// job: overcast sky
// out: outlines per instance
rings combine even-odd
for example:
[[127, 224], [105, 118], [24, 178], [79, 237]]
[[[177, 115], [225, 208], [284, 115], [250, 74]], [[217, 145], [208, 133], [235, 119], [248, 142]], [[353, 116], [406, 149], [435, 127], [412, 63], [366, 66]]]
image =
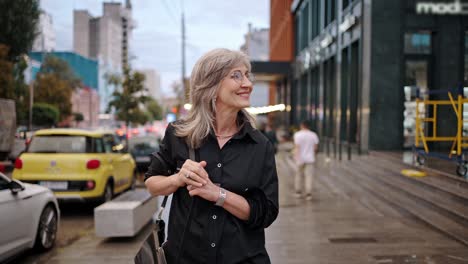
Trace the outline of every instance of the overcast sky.
[[[186, 27], [186, 75], [189, 76], [196, 60], [204, 53], [214, 48], [222, 47], [238, 50], [244, 41], [244, 35], [247, 31], [249, 22], [256, 28], [262, 28], [269, 27], [269, 0], [263, 0], [132, 0], [133, 16], [137, 26], [133, 33], [133, 38], [131, 44], [131, 52], [136, 58], [131, 62], [134, 69], [149, 68], [157, 70], [161, 76], [161, 83], [164, 93], [171, 93], [170, 83], [181, 78], [181, 25], [180, 21], [182, 6], [184, 4]], [[73, 9], [87, 9], [94, 16], [102, 16], [102, 0], [41, 0], [41, 8], [53, 16], [53, 22], [56, 33], [56, 51], [70, 51], [73, 47]], [[109, 0], [106, 2], [125, 2]]]

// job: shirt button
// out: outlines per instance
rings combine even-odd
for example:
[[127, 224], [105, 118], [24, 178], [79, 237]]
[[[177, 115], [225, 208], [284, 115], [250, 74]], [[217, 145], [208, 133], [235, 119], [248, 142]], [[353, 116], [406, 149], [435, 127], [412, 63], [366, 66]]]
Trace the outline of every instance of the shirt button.
[[218, 163], [217, 166], [219, 168], [223, 165], [220, 163]]
[[215, 243], [211, 243], [211, 247], [215, 248], [214, 247], [217, 245]]
[[215, 220], [218, 218], [216, 217], [218, 216], [214, 215], [211, 217]]

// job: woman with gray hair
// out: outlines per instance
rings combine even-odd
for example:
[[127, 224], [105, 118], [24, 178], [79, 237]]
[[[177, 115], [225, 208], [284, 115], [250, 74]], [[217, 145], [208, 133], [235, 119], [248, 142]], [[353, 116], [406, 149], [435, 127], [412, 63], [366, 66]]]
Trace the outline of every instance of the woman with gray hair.
[[[266, 251], [264, 229], [273, 223], [278, 214], [278, 184], [273, 145], [254, 126], [254, 118], [244, 109], [250, 106], [250, 96], [253, 89], [251, 67], [248, 57], [241, 52], [224, 49], [215, 49], [202, 56], [194, 66], [190, 82], [190, 97], [192, 108], [184, 119], [169, 124], [159, 152], [155, 154], [145, 176], [146, 186], [152, 195], [173, 195], [168, 226], [168, 238], [163, 247], [165, 251], [168, 263], [271, 263]], [[195, 160], [189, 159], [189, 148], [195, 149]]]

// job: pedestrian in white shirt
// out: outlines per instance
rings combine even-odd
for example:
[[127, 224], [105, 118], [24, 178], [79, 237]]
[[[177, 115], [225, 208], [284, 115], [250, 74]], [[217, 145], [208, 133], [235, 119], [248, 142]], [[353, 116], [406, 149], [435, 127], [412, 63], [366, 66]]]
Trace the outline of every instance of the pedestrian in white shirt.
[[318, 150], [319, 139], [316, 133], [310, 130], [306, 121], [302, 121], [300, 125], [300, 130], [295, 133], [294, 136], [295, 151], [294, 155], [297, 167], [297, 171], [294, 179], [295, 193], [296, 197], [299, 198], [305, 195], [306, 200], [312, 200], [312, 183], [315, 167], [315, 155]]

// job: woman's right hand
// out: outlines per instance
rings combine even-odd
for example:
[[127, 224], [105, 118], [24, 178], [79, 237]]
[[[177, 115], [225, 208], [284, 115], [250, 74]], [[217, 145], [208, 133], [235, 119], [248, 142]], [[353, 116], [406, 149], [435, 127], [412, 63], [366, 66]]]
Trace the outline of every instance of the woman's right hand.
[[206, 167], [206, 161], [197, 162], [187, 159], [180, 170], [176, 175], [177, 184], [179, 187], [183, 187], [187, 185], [191, 185], [199, 187], [206, 185], [209, 178], [208, 174], [204, 168]]

